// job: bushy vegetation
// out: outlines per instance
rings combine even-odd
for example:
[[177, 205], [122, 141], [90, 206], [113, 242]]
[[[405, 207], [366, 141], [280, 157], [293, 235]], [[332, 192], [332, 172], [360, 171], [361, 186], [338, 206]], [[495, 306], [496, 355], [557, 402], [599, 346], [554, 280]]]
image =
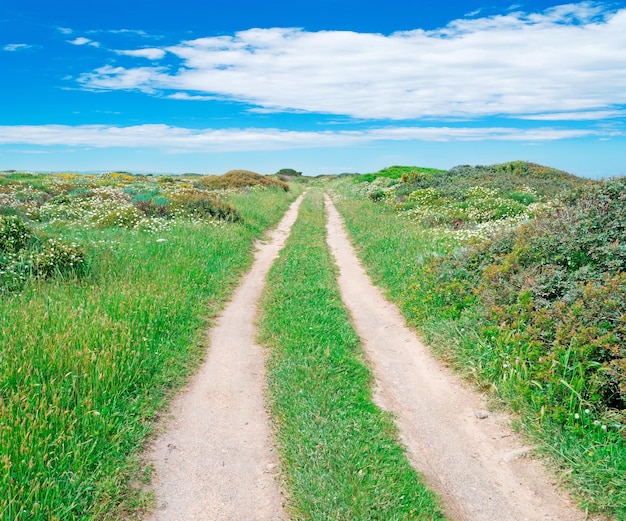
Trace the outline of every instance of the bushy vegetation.
[[264, 176], [257, 173], [245, 170], [231, 170], [220, 176], [208, 176], [197, 179], [196, 182], [198, 185], [208, 189], [217, 190], [239, 189], [258, 186], [279, 188], [285, 191], [289, 191], [289, 185], [285, 182], [268, 176]]
[[489, 166], [460, 166], [447, 171], [409, 167], [391, 167], [377, 173], [355, 178], [357, 192], [375, 201], [384, 202], [392, 206], [409, 218], [426, 227], [444, 227], [450, 230], [457, 230], [460, 237], [488, 237], [500, 228], [509, 228], [533, 216], [544, 203], [563, 191], [591, 183], [564, 172], [531, 163], [519, 161]]
[[[415, 175], [429, 175], [446, 173], [444, 170], [413, 166], [392, 166], [383, 169], [375, 173], [363, 174], [355, 176], [355, 182], [360, 183], [373, 181], [378, 178], [383, 177], [389, 179], [395, 179], [397, 180], [411, 178]], [[351, 174], [343, 174], [346, 175], [353, 175]]]
[[276, 175], [281, 176], [294, 177], [298, 177], [302, 176], [302, 172], [297, 171], [291, 168], [284, 168], [279, 170], [276, 174]]
[[118, 172], [96, 175], [61, 174], [53, 175], [39, 175], [18, 173], [0, 176], [0, 215], [18, 215], [32, 222], [43, 225], [54, 224], [74, 224], [103, 229], [113, 227], [159, 231], [180, 220], [217, 220], [236, 223], [241, 217], [237, 211], [226, 199], [229, 192], [201, 189], [196, 186], [197, 177], [151, 176], [136, 176], [131, 174]]
[[443, 307], [452, 315], [461, 314], [466, 304], [478, 301], [484, 309], [487, 318], [498, 327], [488, 329], [488, 334], [502, 350], [502, 364], [515, 362], [525, 378], [543, 390], [536, 405], [559, 421], [565, 421], [568, 416], [590, 408], [601, 416], [608, 412], [613, 421], [619, 416], [620, 422], [626, 426], [626, 242], [626, 179], [618, 179], [577, 190], [525, 225], [450, 256], [433, 262], [429, 293], [440, 293], [443, 285], [454, 284], [454, 300]]
[[[485, 168], [486, 182], [473, 174], [464, 188], [427, 185], [412, 189], [399, 204], [395, 180], [389, 191], [377, 202], [358, 185], [345, 181], [337, 202], [373, 278], [387, 289], [436, 352], [519, 414], [519, 424], [560, 467], [585, 508], [626, 520], [626, 290], [626, 179], [597, 182], [580, 181], [533, 164], [523, 182], [529, 187], [533, 202], [509, 175], [521, 166], [514, 162], [509, 169], [501, 165]], [[396, 213], [401, 204], [416, 203], [414, 208], [449, 211], [454, 202], [468, 204], [473, 197], [492, 199], [500, 209], [502, 198], [531, 209], [508, 221], [510, 226], [492, 226], [504, 220], [487, 222], [489, 234], [449, 233], [457, 224], [443, 219], [405, 219], [413, 210]]]
[[430, 175], [421, 175], [406, 178], [405, 185], [398, 195], [409, 194], [413, 189], [432, 187], [440, 191], [443, 196], [461, 199], [474, 186], [494, 190], [508, 198], [515, 198], [518, 191], [524, 193], [531, 191], [538, 200], [546, 200], [566, 191], [591, 182], [560, 170], [524, 161], [516, 161], [506, 163], [486, 166], [475, 166], [463, 165], [455, 167], [445, 172], [437, 172]]
[[85, 252], [78, 244], [46, 236], [41, 233], [37, 234], [18, 216], [0, 216], [0, 296], [4, 293], [21, 289], [30, 278], [50, 278], [72, 273], [77, 274], [82, 273], [85, 263]]
[[[124, 519], [127, 513], [146, 505], [147, 498], [131, 484], [142, 477], [138, 454], [164, 401], [198, 364], [204, 354], [202, 331], [228, 298], [238, 279], [252, 262], [253, 240], [278, 221], [297, 193], [260, 189], [241, 195], [234, 193], [222, 194], [218, 200], [242, 217], [236, 223], [203, 217], [205, 196], [218, 197], [193, 187], [189, 179], [174, 177], [168, 179], [119, 173], [98, 176], [58, 175], [44, 176], [19, 174], [0, 176], [0, 205], [21, 214], [2, 217], [2, 249], [13, 252], [38, 247], [32, 267], [47, 276], [27, 279], [17, 291], [0, 294], [0, 519], [30, 520]], [[79, 245], [89, 269], [80, 277], [56, 277], [61, 262], [74, 264], [72, 242]], [[172, 216], [148, 216], [153, 199], [167, 197]], [[134, 201], [147, 204], [145, 209], [131, 201], [138, 194], [149, 194]], [[166, 223], [165, 227], [143, 227], [141, 223]], [[179, 204], [186, 209], [184, 215], [176, 212]]]

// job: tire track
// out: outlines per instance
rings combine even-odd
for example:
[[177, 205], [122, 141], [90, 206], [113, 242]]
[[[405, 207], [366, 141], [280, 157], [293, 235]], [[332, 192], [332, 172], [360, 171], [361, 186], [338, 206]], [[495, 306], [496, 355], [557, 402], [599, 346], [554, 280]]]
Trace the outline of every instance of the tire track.
[[291, 206], [267, 242], [258, 243], [253, 266], [237, 288], [231, 300], [209, 332], [209, 347], [205, 361], [186, 389], [172, 402], [164, 433], [152, 443], [146, 454], [156, 471], [152, 486], [158, 506], [148, 519], [152, 521], [234, 521], [265, 521], [286, 519], [279, 487], [275, 475], [278, 468], [264, 398], [265, 381], [264, 354], [255, 341], [256, 333], [255, 319], [257, 303], [261, 295], [267, 273], [284, 244], [297, 217], [302, 194]]
[[397, 308], [386, 300], [372, 284], [359, 262], [349, 241], [341, 219], [330, 198], [326, 195], [328, 243], [340, 270], [339, 283], [342, 297], [371, 362], [376, 379], [376, 402], [395, 415], [401, 437], [413, 466], [425, 476], [427, 482], [442, 498], [447, 515], [455, 521], [577, 521], [586, 518], [556, 488], [550, 477], [539, 463], [523, 456], [532, 449], [523, 446], [517, 435], [508, 427], [507, 418], [501, 415], [483, 413], [484, 405], [482, 397], [470, 390], [429, 354], [428, 350], [406, 326]]

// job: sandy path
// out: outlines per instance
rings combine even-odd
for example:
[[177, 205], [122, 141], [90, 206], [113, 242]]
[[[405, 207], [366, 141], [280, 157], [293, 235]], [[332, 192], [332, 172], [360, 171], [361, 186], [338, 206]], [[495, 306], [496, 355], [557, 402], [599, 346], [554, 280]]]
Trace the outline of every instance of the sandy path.
[[407, 328], [397, 308], [385, 300], [366, 275], [349, 243], [340, 216], [327, 196], [328, 222], [328, 242], [340, 270], [339, 282], [343, 300], [350, 311], [356, 329], [362, 340], [376, 377], [376, 399], [380, 406], [394, 413], [401, 436], [413, 465], [424, 475], [430, 486], [442, 496], [448, 517], [456, 521], [576, 521], [585, 518], [563, 495], [559, 494], [542, 466], [532, 459], [522, 456], [530, 449], [523, 446], [516, 434], [506, 426], [506, 418], [490, 413], [487, 419], [479, 419], [476, 413], [485, 407], [483, 400], [477, 393], [472, 392], [431, 356], [412, 331]]
[[155, 521], [194, 521], [198, 520], [225, 521], [268, 521], [285, 519], [279, 487], [276, 481], [277, 457], [273, 451], [268, 416], [264, 404], [264, 356], [260, 347], [255, 344], [256, 329], [254, 325], [257, 302], [261, 295], [267, 272], [285, 241], [296, 218], [302, 195], [289, 209], [268, 242], [259, 244], [252, 269], [243, 279], [230, 302], [209, 332], [209, 348], [206, 360], [187, 388], [173, 401], [164, 434], [154, 441], [147, 453], [156, 470], [153, 486], [158, 506], [149, 519]]

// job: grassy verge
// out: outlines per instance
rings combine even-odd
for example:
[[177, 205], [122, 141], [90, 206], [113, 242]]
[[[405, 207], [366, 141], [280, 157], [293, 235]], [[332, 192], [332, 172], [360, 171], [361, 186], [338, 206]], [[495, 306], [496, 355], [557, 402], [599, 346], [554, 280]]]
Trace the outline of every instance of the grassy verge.
[[292, 519], [339, 520], [426, 520], [443, 519], [433, 495], [426, 490], [409, 464], [396, 438], [396, 430], [390, 417], [373, 404], [370, 390], [371, 376], [364, 362], [357, 335], [351, 327], [348, 314], [342, 304], [336, 282], [336, 269], [325, 242], [325, 217], [321, 193], [313, 191], [302, 204], [299, 218], [280, 257], [271, 270], [263, 303], [264, 312], [260, 320], [262, 343], [271, 348], [268, 372], [271, 408], [274, 416]]
[[[621, 520], [626, 520], [626, 444], [622, 433], [595, 416], [592, 408], [582, 407], [579, 412], [564, 416], [560, 423], [548, 417], [546, 398], [550, 391], [529, 376], [529, 365], [533, 359], [532, 346], [516, 341], [515, 334], [503, 340], [497, 324], [491, 324], [480, 310], [478, 300], [471, 291], [463, 291], [463, 280], [453, 277], [446, 281], [438, 280], [435, 288], [429, 258], [451, 251], [455, 246], [451, 238], [441, 239], [426, 230], [401, 218], [389, 207], [344, 194], [337, 198], [337, 206], [345, 220], [347, 228], [370, 275], [402, 309], [408, 321], [422, 333], [437, 355], [449, 361], [466, 376], [486, 389], [518, 414], [518, 427], [533, 439], [543, 453], [554, 461], [553, 468], [559, 469], [562, 480], [570, 485], [583, 508]], [[575, 375], [563, 374], [560, 384], [572, 387]], [[566, 361], [560, 362], [566, 368]]]
[[200, 332], [225, 302], [241, 275], [252, 261], [252, 242], [268, 227], [276, 224], [288, 205], [298, 194], [279, 191], [256, 191], [231, 197], [243, 216], [245, 222], [216, 225], [181, 223], [156, 235], [120, 229], [101, 230], [70, 228], [61, 230], [67, 239], [78, 241], [87, 250], [88, 275], [79, 280], [69, 277], [48, 281], [29, 282], [21, 293], [0, 298], [0, 519], [27, 520], [120, 519], [122, 511], [131, 511], [146, 499], [129, 486], [139, 469], [137, 454], [160, 407], [204, 356]]

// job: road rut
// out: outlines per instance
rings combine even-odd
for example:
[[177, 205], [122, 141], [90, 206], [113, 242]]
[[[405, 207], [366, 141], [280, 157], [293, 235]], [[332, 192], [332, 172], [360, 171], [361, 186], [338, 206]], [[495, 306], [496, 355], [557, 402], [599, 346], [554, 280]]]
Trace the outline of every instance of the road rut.
[[275, 474], [278, 468], [264, 398], [265, 381], [264, 358], [262, 350], [255, 342], [256, 333], [255, 320], [257, 306], [268, 271], [285, 242], [296, 219], [302, 195], [291, 206], [267, 242], [258, 243], [253, 266], [237, 288], [231, 300], [209, 332], [209, 348], [205, 361], [186, 389], [173, 401], [164, 433], [153, 442], [146, 455], [156, 470], [153, 484], [157, 505], [156, 510], [151, 514], [150, 521], [258, 521], [287, 520], [282, 505], [282, 499]]
[[372, 284], [359, 262], [344, 230], [342, 221], [330, 198], [326, 195], [328, 243], [340, 270], [339, 283], [343, 301], [350, 313], [376, 377], [376, 402], [383, 408], [393, 413], [412, 465], [425, 476], [427, 482], [442, 498], [447, 516], [455, 521], [582, 521], [585, 517], [556, 487], [548, 474], [538, 462], [523, 456], [530, 451], [507, 425], [506, 417], [492, 413], [486, 414], [484, 401], [480, 395], [472, 391], [430, 355], [426, 348], [406, 325], [396, 306], [388, 302]]

